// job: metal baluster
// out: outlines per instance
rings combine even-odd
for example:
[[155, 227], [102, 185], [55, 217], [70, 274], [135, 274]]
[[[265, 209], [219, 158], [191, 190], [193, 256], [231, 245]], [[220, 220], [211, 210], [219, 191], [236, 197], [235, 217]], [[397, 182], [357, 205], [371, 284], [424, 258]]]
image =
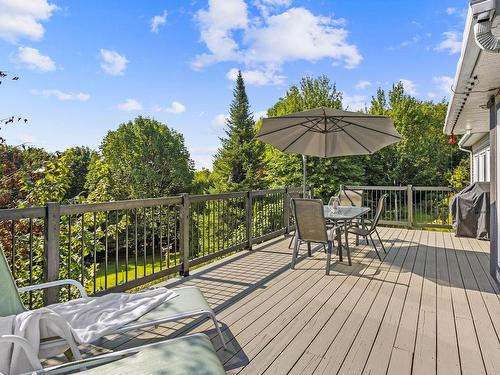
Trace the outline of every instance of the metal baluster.
[[144, 206], [143, 211], [143, 276], [146, 276], [147, 272], [147, 241], [147, 216], [146, 209]]
[[151, 218], [152, 244], [152, 272], [154, 275], [155, 271], [155, 227], [156, 221], [154, 213], [155, 211], [154, 207], [151, 207]]
[[136, 280], [138, 275], [138, 224], [137, 209], [134, 209], [134, 220], [135, 240], [134, 238], [135, 245], [134, 243], [135, 256], [134, 263], [135, 261], [134, 274], [134, 280]]
[[162, 221], [163, 214], [163, 207], [161, 204], [159, 207], [159, 240], [160, 260], [160, 272], [163, 268], [163, 219]]
[[119, 265], [119, 226], [118, 228], [119, 222], [119, 217], [118, 210], [115, 210], [115, 286], [120, 284], [119, 283], [119, 279], [118, 277]]
[[125, 255], [125, 282], [128, 282], [128, 278], [129, 260], [129, 211], [127, 208], [125, 211], [126, 226], [125, 237], [125, 244], [126, 242], [125, 251], [126, 251]]
[[[31, 217], [29, 220], [29, 285], [33, 285], [33, 220]], [[33, 293], [31, 290], [29, 293], [29, 308], [32, 309], [33, 305]]]
[[105, 289], [107, 289], [108, 281], [107, 275], [108, 273], [108, 221], [109, 211], [106, 211], [105, 215], [105, 268], [104, 266], [105, 274]]
[[11, 269], [14, 280], [16, 276], [15, 268], [16, 248], [16, 244], [15, 225], [15, 220], [12, 220], [11, 223]]
[[[67, 267], [67, 278], [71, 280], [71, 258], [72, 238], [72, 224], [71, 215], [69, 215], [68, 230], [68, 246]], [[71, 285], [67, 285], [68, 291], [68, 300], [71, 300]]]
[[81, 284], [84, 286], [85, 262], [85, 257], [84, 259], [85, 253], [84, 254], [85, 243], [85, 224], [84, 213], [82, 213], [81, 220]]
[[97, 229], [96, 220], [96, 212], [93, 212], [93, 261], [94, 265], [93, 280], [93, 290], [94, 294], [96, 292], [97, 268], [97, 238], [96, 233]]

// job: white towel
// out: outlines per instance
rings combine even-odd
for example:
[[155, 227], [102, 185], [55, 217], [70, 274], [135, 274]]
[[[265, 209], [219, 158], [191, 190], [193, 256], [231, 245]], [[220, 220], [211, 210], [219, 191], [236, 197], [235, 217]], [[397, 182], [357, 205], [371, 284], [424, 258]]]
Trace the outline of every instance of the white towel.
[[[70, 345], [74, 342], [82, 344], [92, 342], [112, 332], [137, 319], [162, 304], [177, 296], [174, 291], [164, 288], [153, 288], [131, 294], [123, 293], [108, 294], [101, 297], [92, 297], [77, 299], [64, 303], [51, 305], [41, 309], [30, 311], [14, 316], [0, 318], [0, 334], [14, 334], [26, 338], [30, 343], [35, 353], [44, 354], [39, 352], [40, 338], [59, 336], [67, 340]], [[0, 344], [0, 373], [11, 374], [16, 374], [31, 370], [23, 351], [16, 347], [12, 351], [12, 345]], [[59, 353], [69, 346], [67, 344]]]

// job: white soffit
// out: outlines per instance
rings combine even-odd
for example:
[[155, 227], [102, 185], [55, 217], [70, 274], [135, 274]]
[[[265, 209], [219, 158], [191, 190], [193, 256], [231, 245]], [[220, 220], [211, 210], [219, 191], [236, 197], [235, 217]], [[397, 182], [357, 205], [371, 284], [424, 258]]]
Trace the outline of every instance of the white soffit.
[[[474, 21], [469, 9], [465, 29], [461, 56], [457, 66], [457, 70], [453, 86], [453, 92], [449, 105], [444, 130], [445, 134], [462, 134], [469, 130], [475, 132], [489, 132], [489, 111], [486, 106], [490, 96], [495, 95], [500, 87], [500, 54], [482, 51], [477, 45], [474, 39]], [[500, 28], [500, 16], [496, 16], [493, 26], [497, 33]]]

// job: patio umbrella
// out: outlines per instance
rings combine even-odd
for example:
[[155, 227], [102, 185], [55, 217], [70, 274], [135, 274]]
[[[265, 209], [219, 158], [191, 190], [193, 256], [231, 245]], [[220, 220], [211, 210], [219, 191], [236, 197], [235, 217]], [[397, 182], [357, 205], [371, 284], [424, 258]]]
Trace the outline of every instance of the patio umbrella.
[[263, 119], [262, 126], [256, 136], [260, 140], [273, 146], [284, 152], [303, 154], [303, 190], [305, 194], [307, 173], [306, 168], [306, 156], [316, 156], [324, 158], [330, 157], [369, 154], [373, 153], [384, 147], [399, 141], [401, 137], [395, 128], [391, 118], [384, 116], [378, 116], [356, 112], [352, 112], [323, 107], [282, 116]]

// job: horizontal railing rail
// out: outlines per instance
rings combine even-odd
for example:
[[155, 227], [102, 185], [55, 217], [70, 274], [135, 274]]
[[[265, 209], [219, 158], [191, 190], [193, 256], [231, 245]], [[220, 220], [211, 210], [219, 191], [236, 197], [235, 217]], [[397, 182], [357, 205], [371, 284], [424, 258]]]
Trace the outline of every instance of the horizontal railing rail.
[[[32, 207], [0, 210], [0, 239], [19, 287], [41, 282], [67, 278], [79, 280], [90, 294], [99, 295], [106, 293], [124, 291], [174, 274], [189, 275], [190, 268], [242, 249], [251, 249], [253, 244], [284, 234], [293, 229], [294, 225], [290, 209], [290, 199], [300, 196], [300, 188], [281, 189], [200, 195], [183, 195], [172, 197], [67, 205], [49, 203], [43, 207]], [[46, 292], [31, 292], [23, 298], [30, 307], [73, 298], [78, 295], [76, 288], [68, 287], [50, 289]]]

